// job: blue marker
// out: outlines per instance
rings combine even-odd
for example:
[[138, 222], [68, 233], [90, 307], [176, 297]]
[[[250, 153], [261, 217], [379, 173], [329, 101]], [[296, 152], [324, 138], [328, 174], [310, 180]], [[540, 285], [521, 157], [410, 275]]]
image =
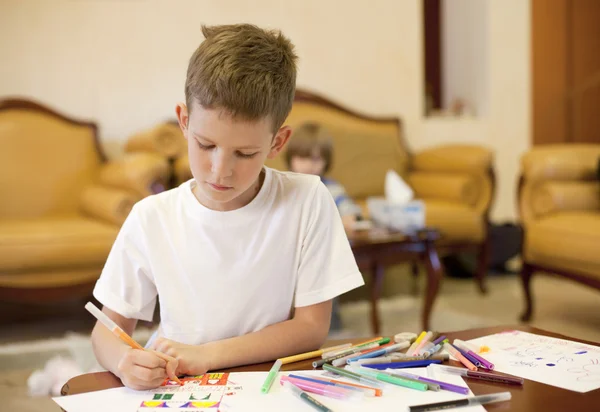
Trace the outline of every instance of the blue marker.
[[355, 356], [347, 359], [347, 365], [358, 360], [363, 359], [374, 358], [387, 355], [386, 354], [407, 348], [411, 344], [407, 341], [394, 344], [378, 350], [360, 355]]
[[418, 361], [396, 362], [381, 364], [364, 364], [360, 366], [379, 370], [392, 369], [412, 368], [419, 367], [424, 367], [428, 366], [432, 364], [440, 364], [443, 362], [440, 360], [416, 360]]

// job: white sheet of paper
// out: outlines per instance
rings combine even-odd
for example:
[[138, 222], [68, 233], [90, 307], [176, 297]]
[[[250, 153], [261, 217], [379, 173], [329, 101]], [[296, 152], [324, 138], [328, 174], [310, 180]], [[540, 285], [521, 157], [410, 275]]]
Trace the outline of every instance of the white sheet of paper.
[[492, 351], [481, 355], [496, 365], [494, 370], [550, 385], [582, 393], [600, 388], [600, 347], [585, 344], [566, 340], [532, 334], [520, 331], [509, 331], [480, 338], [468, 341], [479, 347], [486, 344]]
[[[270, 411], [303, 412], [309, 410], [308, 406], [290, 394], [282, 387], [277, 379], [268, 395], [261, 394], [260, 388], [267, 374], [266, 372], [249, 372], [245, 373], [230, 373], [229, 384], [234, 389], [226, 391], [217, 410], [224, 412], [251, 411], [272, 412]], [[407, 406], [460, 399], [468, 396], [446, 391], [433, 392], [431, 391], [423, 392], [391, 385], [385, 384], [383, 397], [365, 397], [361, 402], [341, 401], [318, 395], [312, 395], [317, 399], [335, 411], [407, 410]], [[136, 412], [143, 401], [151, 399], [158, 390], [146, 391], [135, 391], [125, 388], [117, 388], [70, 396], [53, 398], [55, 402], [68, 412]], [[460, 376], [446, 375], [438, 379], [457, 385], [467, 386]], [[295, 374], [317, 377], [323, 375], [323, 371], [299, 371]], [[461, 409], [471, 412], [486, 411], [480, 405]], [[426, 377], [426, 368], [414, 368], [410, 372]], [[209, 412], [215, 412], [217, 408], [200, 409]], [[143, 409], [151, 412], [152, 407]], [[156, 410], [164, 411], [165, 407]], [[470, 391], [469, 396], [474, 396]], [[179, 409], [188, 411], [191, 409]]]

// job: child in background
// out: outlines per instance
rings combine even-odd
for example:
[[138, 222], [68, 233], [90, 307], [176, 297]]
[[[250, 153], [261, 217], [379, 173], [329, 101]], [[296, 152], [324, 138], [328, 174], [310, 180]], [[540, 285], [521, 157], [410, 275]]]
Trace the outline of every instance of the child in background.
[[330, 134], [323, 126], [315, 123], [304, 123], [294, 131], [285, 154], [285, 158], [288, 169], [293, 172], [318, 175], [333, 197], [344, 224], [345, 229], [349, 231], [353, 230], [354, 223], [361, 218], [361, 208], [347, 195], [343, 186], [333, 179], [324, 176], [331, 168], [333, 153], [333, 143]]
[[263, 30], [248, 24], [202, 27], [205, 40], [190, 58], [185, 85], [186, 100], [175, 107], [179, 124], [187, 141], [190, 166], [193, 178], [174, 189], [143, 199], [135, 205], [121, 229], [94, 290], [94, 297], [104, 305], [103, 312], [131, 336], [139, 319], [150, 321], [159, 298], [161, 324], [146, 350], [132, 349], [98, 322], [92, 333], [92, 343], [99, 363], [119, 377], [126, 386], [135, 389], [157, 388], [167, 376], [203, 374], [208, 371], [264, 362], [317, 349], [328, 336], [333, 298], [364, 284], [331, 195], [318, 177], [273, 170], [264, 166], [266, 159], [275, 157], [282, 151], [291, 133], [291, 128], [283, 124], [291, 109], [295, 91], [296, 59], [292, 44], [280, 32]]
[[[361, 210], [346, 193], [344, 187], [338, 182], [324, 176], [331, 168], [333, 152], [333, 145], [331, 137], [324, 127], [315, 123], [305, 123], [295, 130], [288, 146], [285, 157], [288, 168], [291, 172], [318, 175], [331, 194], [341, 216], [346, 231], [352, 231], [355, 223], [361, 216]], [[340, 332], [343, 326], [339, 312], [339, 298], [333, 300], [330, 332]]]

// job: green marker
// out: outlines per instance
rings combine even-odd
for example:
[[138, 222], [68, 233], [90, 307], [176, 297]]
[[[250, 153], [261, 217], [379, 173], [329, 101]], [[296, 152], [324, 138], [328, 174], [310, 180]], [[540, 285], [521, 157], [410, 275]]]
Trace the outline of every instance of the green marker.
[[427, 391], [429, 387], [427, 383], [415, 380], [391, 375], [366, 368], [360, 367], [350, 367], [355, 373], [399, 386], [401, 386], [417, 390], [423, 391]]
[[366, 346], [373, 343], [378, 343], [380, 346], [386, 344], [390, 342], [392, 340], [388, 337], [386, 337], [374, 342], [366, 343], [368, 344], [358, 345], [358, 347]]
[[261, 392], [264, 394], [268, 393], [282, 365], [282, 362], [279, 358], [274, 364], [270, 370], [266, 378], [266, 379], [261, 388]]
[[309, 395], [301, 389], [296, 386], [289, 381], [285, 381], [283, 384], [284, 388], [288, 389], [292, 394], [312, 407], [317, 410], [321, 412], [334, 412], [323, 404], [314, 398]]
[[328, 364], [323, 364], [323, 370], [334, 373], [365, 384], [365, 385], [373, 387], [374, 386], [381, 389], [383, 386], [380, 381], [374, 380], [357, 373], [352, 372], [348, 370], [339, 368]]

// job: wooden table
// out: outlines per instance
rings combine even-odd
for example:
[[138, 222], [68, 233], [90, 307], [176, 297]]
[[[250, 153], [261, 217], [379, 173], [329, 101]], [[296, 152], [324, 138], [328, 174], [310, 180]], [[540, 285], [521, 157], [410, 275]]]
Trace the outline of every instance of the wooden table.
[[[580, 411], [589, 411], [600, 406], [600, 390], [593, 391], [583, 394], [566, 390], [527, 380], [522, 387], [518, 387], [467, 380], [468, 385], [475, 395], [479, 395], [509, 390], [512, 394], [512, 401], [502, 403], [486, 405], [486, 410], [521, 411], [528, 412], [543, 411], [547, 412]], [[111, 373], [107, 372], [100, 372], [81, 375], [71, 379], [64, 385], [61, 392], [63, 396], [123, 386], [120, 380]], [[572, 340], [594, 345], [599, 345], [596, 343], [577, 339], [526, 326], [504, 326], [469, 330], [457, 332], [443, 332], [451, 341], [456, 338], [466, 340], [501, 332], [507, 330], [519, 330], [536, 334]], [[223, 372], [268, 371], [273, 364], [269, 363], [247, 366], [225, 370]], [[312, 369], [312, 360], [285, 365], [281, 368], [285, 371]], [[348, 342], [344, 341], [329, 342], [325, 345]], [[355, 339], [354, 342], [363, 341], [367, 339]]]
[[439, 289], [439, 285], [443, 275], [443, 270], [435, 246], [435, 242], [439, 237], [439, 233], [431, 229], [425, 229], [413, 235], [407, 235], [381, 228], [376, 228], [368, 231], [348, 233], [348, 237], [359, 268], [364, 272], [370, 272], [373, 277], [370, 293], [372, 334], [380, 335], [380, 321], [378, 305], [384, 278], [384, 271], [387, 266], [409, 261], [423, 263], [427, 273], [427, 284], [425, 292], [422, 315], [422, 328], [430, 331], [429, 322], [432, 308]]

